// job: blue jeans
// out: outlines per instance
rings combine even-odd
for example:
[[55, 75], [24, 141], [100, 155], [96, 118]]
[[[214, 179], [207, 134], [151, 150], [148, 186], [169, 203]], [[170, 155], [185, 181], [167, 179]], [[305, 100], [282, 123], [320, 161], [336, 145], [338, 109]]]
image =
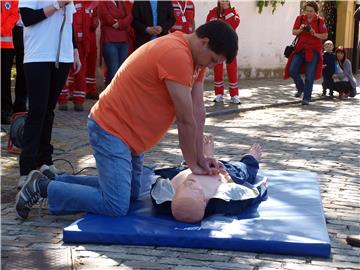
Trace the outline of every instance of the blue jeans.
[[107, 69], [106, 83], [109, 84], [120, 67], [121, 65], [126, 59], [128, 55], [128, 43], [124, 42], [105, 42], [103, 46], [103, 55], [105, 63], [106, 63]]
[[74, 176], [66, 175], [58, 176], [55, 180], [50, 182], [48, 186], [48, 199], [49, 211], [53, 214], [67, 214], [79, 212], [87, 212], [112, 216], [117, 216], [126, 215], [129, 209], [130, 201], [136, 199], [139, 194], [143, 164], [143, 154], [133, 155], [128, 145], [118, 138], [105, 131], [90, 117], [88, 120], [88, 129], [90, 140], [94, 153], [98, 172], [98, 176]]
[[300, 75], [300, 70], [301, 66], [305, 63], [305, 53], [306, 52], [302, 51], [294, 55], [290, 65], [289, 71], [290, 75], [293, 79], [296, 85], [298, 92], [304, 92], [303, 100], [310, 101], [313, 88], [313, 84], [314, 82], [316, 69], [319, 58], [319, 54], [313, 49], [313, 56], [310, 62], [306, 62], [305, 77], [305, 84]]

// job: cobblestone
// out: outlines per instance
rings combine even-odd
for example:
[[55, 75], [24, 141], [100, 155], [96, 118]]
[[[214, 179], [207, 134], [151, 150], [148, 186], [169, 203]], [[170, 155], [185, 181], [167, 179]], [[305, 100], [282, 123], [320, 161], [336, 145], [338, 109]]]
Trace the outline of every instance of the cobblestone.
[[[62, 239], [62, 229], [82, 215], [50, 216], [45, 208], [43, 211], [33, 210], [28, 221], [18, 220], [13, 210], [18, 174], [18, 156], [6, 152], [7, 135], [2, 131], [1, 184], [2, 203], [1, 207], [2, 251], [2, 269], [11, 269], [17, 254], [21, 254], [26, 262], [25, 269], [143, 269], [176, 270], [185, 269], [198, 270], [207, 269], [265, 270], [269, 269], [294, 270], [360, 270], [360, 249], [346, 245], [346, 235], [360, 232], [360, 221], [359, 132], [360, 121], [359, 98], [342, 101], [320, 98], [321, 89], [318, 81], [314, 88], [314, 102], [309, 106], [299, 106], [300, 100], [293, 97], [294, 86], [291, 81], [284, 81], [277, 79], [240, 80], [240, 96], [243, 104], [239, 106], [230, 104], [227, 96], [225, 104], [214, 104], [212, 91], [205, 91], [205, 102], [207, 110], [206, 132], [213, 134], [216, 142], [217, 155], [226, 160], [232, 160], [245, 153], [251, 144], [255, 142], [262, 144], [264, 153], [261, 164], [262, 169], [293, 170], [305, 170], [318, 173], [323, 206], [332, 248], [331, 258], [319, 258], [219, 250], [109, 245], [81, 245], [63, 244]], [[73, 164], [75, 172], [87, 167], [96, 165], [87, 139], [86, 118], [93, 101], [86, 101], [84, 112], [56, 111], [53, 136], [53, 143], [55, 148], [54, 159], [67, 159]], [[158, 167], [177, 164], [182, 161], [181, 152], [178, 147], [177, 132], [173, 126], [160, 143], [146, 154], [145, 164]], [[72, 169], [66, 162], [59, 160], [55, 165], [71, 173]], [[57, 265], [59, 268], [49, 268], [32, 260], [34, 256], [48, 262], [47, 266]], [[87, 169], [84, 174], [96, 174], [95, 170]], [[57, 255], [68, 259], [58, 260]], [[212, 87], [207, 83], [207, 90]]]

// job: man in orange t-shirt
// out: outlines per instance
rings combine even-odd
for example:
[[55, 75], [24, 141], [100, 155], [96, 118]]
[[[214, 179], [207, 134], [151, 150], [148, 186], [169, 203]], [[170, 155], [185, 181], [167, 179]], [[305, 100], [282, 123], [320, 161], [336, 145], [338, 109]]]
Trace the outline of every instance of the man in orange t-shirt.
[[[49, 211], [54, 214], [72, 213], [81, 211], [114, 216], [127, 215], [130, 201], [138, 197], [143, 164], [143, 153], [159, 142], [176, 118], [180, 146], [184, 159], [193, 174], [211, 175], [225, 172], [222, 164], [212, 157], [205, 157], [203, 153], [203, 133], [205, 118], [205, 112], [203, 100], [203, 82], [206, 69], [224, 61], [231, 62], [238, 52], [238, 39], [234, 30], [224, 22], [213, 21], [199, 27], [195, 33], [187, 34], [176, 32], [149, 42], [139, 48], [127, 58], [91, 110], [88, 122], [89, 137], [97, 164], [98, 177], [78, 176], [59, 176], [45, 184], [43, 177], [38, 173], [31, 174], [24, 188], [48, 198]], [[42, 184], [35, 185], [33, 181], [38, 181]]]

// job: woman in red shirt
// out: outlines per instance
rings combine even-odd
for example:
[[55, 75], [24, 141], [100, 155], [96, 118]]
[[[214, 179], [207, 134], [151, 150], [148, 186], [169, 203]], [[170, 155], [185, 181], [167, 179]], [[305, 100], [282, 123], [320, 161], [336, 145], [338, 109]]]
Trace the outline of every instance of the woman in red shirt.
[[131, 29], [132, 15], [126, 6], [125, 1], [119, 0], [121, 1], [99, 1], [98, 9], [98, 13], [101, 24], [101, 46], [105, 62], [107, 69], [106, 84], [109, 84], [117, 71], [128, 56], [129, 36]]
[[[216, 7], [209, 11], [206, 22], [213, 20], [221, 20], [227, 23], [235, 30], [240, 23], [240, 18], [238, 13], [234, 6], [232, 7], [229, 0], [219, 0]], [[231, 97], [230, 102], [236, 104], [241, 104], [240, 99], [238, 95], [238, 81], [237, 62], [236, 57], [231, 63], [226, 65], [228, 77], [229, 85], [229, 92]], [[214, 81], [215, 95], [214, 102], [223, 102], [224, 96], [223, 66], [223, 63], [214, 66]]]
[[[284, 79], [292, 77], [296, 85], [297, 90], [296, 97], [301, 97], [302, 93], [304, 93], [302, 103], [302, 105], [308, 105], [311, 99], [314, 80], [320, 78], [322, 74], [322, 66], [323, 62], [322, 51], [322, 40], [327, 39], [328, 35], [326, 26], [324, 20], [318, 14], [319, 7], [315, 1], [307, 1], [304, 6], [304, 15], [297, 16], [293, 29], [293, 35], [296, 35], [298, 39], [294, 51], [290, 56], [286, 65]], [[304, 82], [299, 73], [305, 73], [305, 82]]]

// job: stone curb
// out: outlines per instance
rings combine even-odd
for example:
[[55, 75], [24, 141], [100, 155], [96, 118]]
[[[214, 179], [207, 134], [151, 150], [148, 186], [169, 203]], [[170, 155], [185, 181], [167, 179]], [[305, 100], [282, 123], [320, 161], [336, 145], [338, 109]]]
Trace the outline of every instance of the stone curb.
[[[278, 103], [263, 105], [256, 106], [244, 108], [229, 109], [225, 109], [217, 111], [206, 113], [206, 117], [208, 118], [226, 115], [239, 113], [242, 112], [252, 111], [265, 109], [270, 108], [281, 107], [289, 105], [300, 104], [302, 100], [301, 99], [296, 101], [291, 101]], [[312, 98], [312, 101], [316, 101], [320, 100], [329, 99], [326, 97], [319, 97], [317, 98]]]

